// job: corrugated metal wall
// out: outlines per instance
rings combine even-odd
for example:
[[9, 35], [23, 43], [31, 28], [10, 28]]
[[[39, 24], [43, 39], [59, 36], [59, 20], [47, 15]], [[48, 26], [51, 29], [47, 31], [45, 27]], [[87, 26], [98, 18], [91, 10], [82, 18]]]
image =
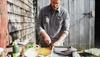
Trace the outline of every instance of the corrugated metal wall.
[[16, 38], [17, 39], [23, 40], [27, 38], [32, 38], [34, 42], [36, 41], [35, 38], [35, 21], [33, 20], [35, 20], [36, 6], [33, 6], [36, 4], [34, 0], [34, 2], [33, 4], [33, 0], [8, 0], [7, 2], [8, 6], [8, 10], [9, 20], [9, 32], [12, 38], [11, 38], [13, 42]]
[[[68, 8], [68, 13], [69, 11], [71, 22], [70, 20], [71, 25], [70, 30], [70, 40], [69, 38], [67, 39], [66, 40], [64, 44], [66, 44], [63, 46], [68, 46], [69, 45], [73, 46], [77, 48], [83, 48], [81, 49], [94, 47], [94, 19], [96, 19], [92, 16], [91, 15], [91, 11], [95, 11], [95, 0], [60, 0], [63, 2], [61, 3], [63, 7], [64, 6], [67, 10]], [[50, 0], [38, 0], [38, 13], [40, 9], [45, 6], [49, 4], [50, 2]]]

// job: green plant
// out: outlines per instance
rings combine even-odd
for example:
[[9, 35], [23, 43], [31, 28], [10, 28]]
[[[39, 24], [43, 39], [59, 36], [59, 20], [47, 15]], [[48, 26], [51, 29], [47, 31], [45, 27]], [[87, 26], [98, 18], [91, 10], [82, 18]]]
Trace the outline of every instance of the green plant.
[[100, 56], [91, 55], [89, 56], [85, 56], [88, 57], [100, 57]]

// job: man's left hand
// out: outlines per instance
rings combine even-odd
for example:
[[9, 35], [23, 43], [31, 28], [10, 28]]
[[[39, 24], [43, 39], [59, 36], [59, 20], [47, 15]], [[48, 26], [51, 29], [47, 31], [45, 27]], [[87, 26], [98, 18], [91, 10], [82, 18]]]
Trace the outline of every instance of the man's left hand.
[[52, 45], [55, 46], [60, 46], [62, 42], [61, 41], [57, 41]]

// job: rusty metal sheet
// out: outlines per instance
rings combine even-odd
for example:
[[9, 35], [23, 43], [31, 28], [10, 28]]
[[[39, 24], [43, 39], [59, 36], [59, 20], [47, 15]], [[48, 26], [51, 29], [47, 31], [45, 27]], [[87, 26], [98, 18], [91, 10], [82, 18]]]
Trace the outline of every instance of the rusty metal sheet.
[[7, 4], [6, 0], [0, 0], [0, 47], [5, 48], [6, 47], [8, 43], [7, 44], [8, 38], [8, 28], [7, 30], [8, 21], [7, 8]]

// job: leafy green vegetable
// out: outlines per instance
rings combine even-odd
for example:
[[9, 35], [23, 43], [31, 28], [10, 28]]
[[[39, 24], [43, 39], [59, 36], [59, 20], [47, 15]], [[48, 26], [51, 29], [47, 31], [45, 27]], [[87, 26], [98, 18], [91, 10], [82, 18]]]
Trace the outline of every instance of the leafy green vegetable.
[[26, 47], [26, 49], [31, 48], [35, 48], [36, 44], [35, 46], [35, 43], [29, 42]]
[[100, 56], [91, 55], [89, 56], [84, 56], [87, 57], [100, 57]]

